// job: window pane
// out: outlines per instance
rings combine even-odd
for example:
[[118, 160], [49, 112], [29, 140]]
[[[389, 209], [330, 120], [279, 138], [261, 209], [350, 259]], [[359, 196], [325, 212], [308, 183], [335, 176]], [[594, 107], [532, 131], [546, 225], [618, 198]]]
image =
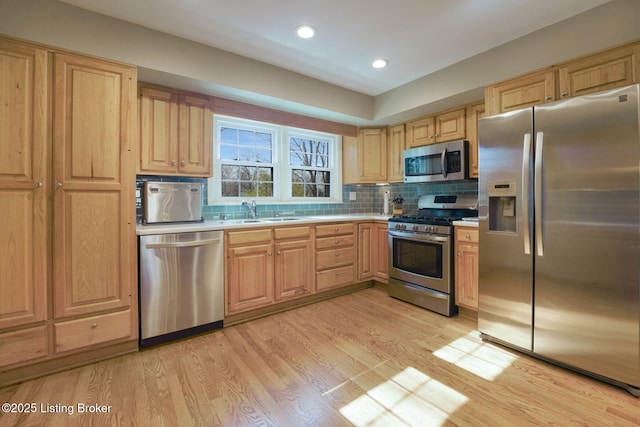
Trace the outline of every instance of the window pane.
[[231, 182], [222, 180], [221, 184], [222, 190], [222, 197], [238, 197], [239, 195], [239, 186], [237, 182]]
[[255, 155], [253, 147], [244, 147], [240, 146], [238, 149], [238, 155], [237, 160], [240, 161], [252, 162], [255, 161]]
[[304, 185], [302, 184], [293, 184], [292, 187], [292, 196], [295, 197], [304, 197]]
[[220, 156], [221, 160], [238, 160], [237, 153], [237, 146], [233, 146], [221, 144], [220, 147]]
[[271, 149], [272, 145], [272, 135], [268, 133], [257, 132], [255, 135], [256, 139], [256, 144], [255, 144], [257, 148], [264, 148]]
[[240, 182], [240, 195], [244, 197], [253, 196], [255, 197], [257, 195], [256, 186], [254, 182]]
[[272, 159], [271, 154], [272, 154], [271, 150], [264, 150], [260, 149], [255, 151], [255, 161], [263, 163], [271, 163]]
[[236, 145], [237, 143], [238, 133], [237, 135], [237, 130], [232, 128], [222, 127], [220, 131], [220, 141], [221, 143], [230, 144]]
[[242, 146], [251, 146], [251, 147], [255, 146], [255, 136], [254, 138], [255, 133], [252, 131], [244, 130], [240, 130], [239, 133], [239, 144]]
[[239, 170], [238, 166], [225, 165], [221, 165], [221, 179], [224, 180], [238, 180], [239, 178]]

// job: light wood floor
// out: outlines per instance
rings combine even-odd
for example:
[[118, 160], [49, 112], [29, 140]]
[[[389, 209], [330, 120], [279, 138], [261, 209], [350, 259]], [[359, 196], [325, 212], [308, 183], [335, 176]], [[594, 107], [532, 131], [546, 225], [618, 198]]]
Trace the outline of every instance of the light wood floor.
[[[0, 413], [0, 426], [134, 425], [139, 426], [345, 426], [353, 425], [424, 426], [456, 425], [463, 426], [640, 426], [640, 401], [621, 389], [479, 340], [473, 316], [447, 318], [388, 297], [383, 289], [374, 288], [224, 329], [201, 336], [0, 389], [0, 403], [37, 403], [37, 413], [26, 415]], [[78, 403], [110, 405], [109, 413], [78, 414]], [[54, 412], [70, 404], [74, 414]], [[50, 411], [42, 414], [41, 404]]]

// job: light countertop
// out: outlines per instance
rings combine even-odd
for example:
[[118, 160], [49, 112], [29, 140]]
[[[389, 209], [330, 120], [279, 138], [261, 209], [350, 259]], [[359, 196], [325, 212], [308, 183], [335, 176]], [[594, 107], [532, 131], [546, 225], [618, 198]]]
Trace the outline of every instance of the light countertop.
[[165, 234], [187, 232], [194, 232], [259, 227], [269, 227], [289, 225], [327, 223], [339, 221], [387, 221], [389, 216], [377, 214], [343, 214], [339, 215], [327, 215], [272, 218], [268, 218], [260, 219], [256, 222], [249, 219], [241, 220], [205, 220], [204, 222], [188, 223], [156, 224], [138, 224], [136, 227], [136, 234], [140, 236], [144, 235]]
[[459, 221], [455, 221], [452, 223], [454, 226], [461, 227], [473, 227], [477, 228], [479, 226], [479, 222], [476, 220], [463, 220]]

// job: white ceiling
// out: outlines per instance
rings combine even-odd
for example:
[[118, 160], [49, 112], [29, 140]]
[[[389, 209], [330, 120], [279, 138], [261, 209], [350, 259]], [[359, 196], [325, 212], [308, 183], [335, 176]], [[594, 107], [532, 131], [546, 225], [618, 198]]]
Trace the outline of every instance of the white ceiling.
[[[268, 0], [61, 0], [65, 3], [238, 54], [287, 69], [364, 94], [375, 96], [475, 55], [610, 1], [608, 0]], [[312, 24], [318, 32], [315, 38], [308, 40], [297, 39], [294, 28], [301, 24]], [[371, 68], [372, 60], [379, 56], [391, 61], [386, 69], [378, 70]]]

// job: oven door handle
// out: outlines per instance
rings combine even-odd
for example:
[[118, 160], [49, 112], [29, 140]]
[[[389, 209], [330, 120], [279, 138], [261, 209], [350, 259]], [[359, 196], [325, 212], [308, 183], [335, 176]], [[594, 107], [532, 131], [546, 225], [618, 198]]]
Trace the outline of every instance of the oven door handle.
[[448, 242], [451, 238], [448, 236], [442, 236], [428, 235], [410, 232], [393, 231], [389, 231], [389, 235], [393, 237], [403, 238], [407, 240], [418, 241], [439, 243], [442, 242]]

